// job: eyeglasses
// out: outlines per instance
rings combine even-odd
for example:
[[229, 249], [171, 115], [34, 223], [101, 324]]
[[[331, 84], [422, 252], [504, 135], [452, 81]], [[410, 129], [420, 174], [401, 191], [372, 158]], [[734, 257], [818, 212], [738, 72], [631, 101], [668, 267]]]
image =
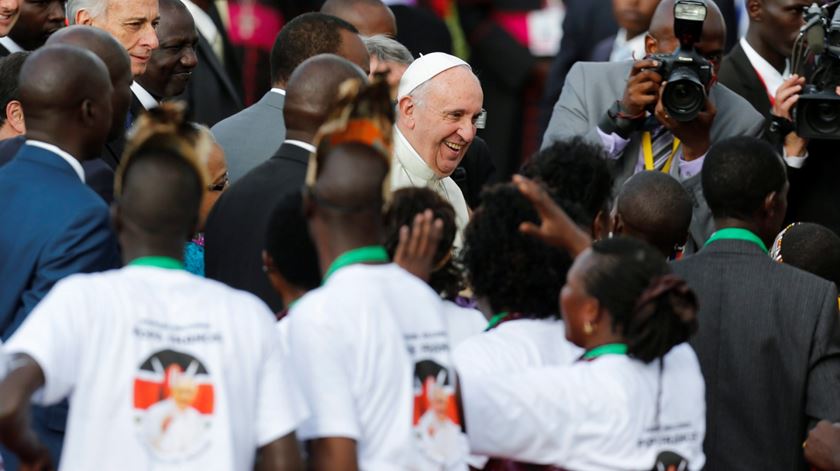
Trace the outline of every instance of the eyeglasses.
[[208, 191], [215, 192], [222, 192], [228, 185], [230, 181], [228, 172], [225, 172], [221, 181], [211, 184], [207, 186]]

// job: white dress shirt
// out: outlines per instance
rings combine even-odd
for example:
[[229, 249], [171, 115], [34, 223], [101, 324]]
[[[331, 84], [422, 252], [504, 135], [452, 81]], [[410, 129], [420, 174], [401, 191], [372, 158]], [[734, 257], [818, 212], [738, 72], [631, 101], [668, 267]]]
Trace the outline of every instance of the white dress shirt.
[[622, 28], [617, 32], [611, 54], [609, 60], [611, 62], [617, 62], [627, 60], [640, 60], [646, 55], [645, 46], [645, 39], [646, 33], [642, 33], [628, 40], [627, 37], [628, 32]]
[[25, 50], [12, 39], [8, 36], [0, 37], [0, 44], [8, 50], [10, 54], [18, 52], [25, 52]]
[[135, 80], [130, 87], [134, 95], [139, 100], [143, 107], [147, 110], [158, 107], [160, 103], [153, 96], [138, 83]]
[[82, 182], [85, 183], [85, 176], [83, 168], [80, 162], [70, 154], [56, 146], [42, 141], [28, 139], [25, 144], [28, 145], [46, 150], [55, 154], [67, 162], [77, 174]]

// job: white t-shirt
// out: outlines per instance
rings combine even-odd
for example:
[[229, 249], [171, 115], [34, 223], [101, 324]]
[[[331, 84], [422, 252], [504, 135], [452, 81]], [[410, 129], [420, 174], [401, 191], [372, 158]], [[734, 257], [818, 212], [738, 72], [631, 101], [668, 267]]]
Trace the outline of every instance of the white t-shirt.
[[456, 347], [454, 351], [454, 361], [459, 375], [514, 372], [518, 372], [525, 368], [534, 367], [571, 364], [583, 354], [583, 350], [567, 340], [565, 336], [565, 328], [562, 320], [544, 319], [517, 319], [500, 324], [492, 330], [470, 337]]
[[443, 300], [444, 318], [450, 338], [450, 346], [454, 349], [465, 340], [484, 331], [488, 322], [481, 312], [475, 309], [462, 307], [451, 301]]
[[464, 469], [467, 452], [466, 436], [453, 432], [460, 424], [454, 401], [455, 382], [441, 299], [424, 283], [395, 265], [366, 265], [356, 264], [337, 270], [323, 286], [309, 293], [296, 303], [280, 329], [285, 330], [296, 376], [313, 413], [298, 430], [299, 437], [304, 440], [328, 437], [346, 437], [356, 440], [360, 470], [446, 469]]
[[604, 355], [591, 361], [582, 361], [566, 366], [532, 368], [520, 373], [461, 376], [461, 390], [470, 445], [473, 452], [537, 464], [548, 464], [571, 470], [637, 470], [651, 469], [658, 454], [666, 450], [675, 452], [689, 460], [691, 470], [701, 470], [705, 462], [702, 446], [705, 432], [705, 409], [704, 382], [696, 355], [688, 344], [681, 344], [666, 355], [660, 381], [659, 361], [646, 364], [623, 355]]
[[61, 463], [63, 469], [116, 469], [159, 470], [252, 469], [257, 449], [293, 431], [307, 414], [305, 402], [289, 377], [289, 367], [284, 363], [270, 310], [254, 296], [182, 271], [143, 266], [133, 266], [98, 274], [70, 276], [56, 285], [6, 344], [7, 353], [22, 352], [34, 358], [44, 372], [45, 384], [33, 397], [33, 402], [48, 405], [70, 397], [70, 410]]

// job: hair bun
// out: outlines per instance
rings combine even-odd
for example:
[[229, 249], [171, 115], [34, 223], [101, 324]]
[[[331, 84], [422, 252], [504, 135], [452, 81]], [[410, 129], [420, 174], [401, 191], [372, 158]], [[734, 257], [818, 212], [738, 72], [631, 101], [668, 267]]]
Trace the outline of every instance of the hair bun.
[[666, 354], [672, 347], [688, 340], [698, 328], [696, 314], [698, 305], [696, 296], [684, 280], [673, 274], [668, 274], [653, 279], [650, 284], [642, 293], [636, 303], [633, 319], [629, 325], [627, 335], [630, 354], [644, 361], [649, 362]]

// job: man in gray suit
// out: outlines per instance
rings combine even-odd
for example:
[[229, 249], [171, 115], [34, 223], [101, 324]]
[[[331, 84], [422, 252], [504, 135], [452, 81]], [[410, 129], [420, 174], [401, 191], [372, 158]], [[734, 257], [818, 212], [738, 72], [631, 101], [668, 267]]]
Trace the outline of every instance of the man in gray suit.
[[750, 137], [736, 137], [721, 141], [713, 146], [706, 157], [702, 177], [702, 187], [718, 228], [700, 252], [674, 264], [674, 272], [687, 281], [699, 298], [699, 329], [691, 342], [698, 356], [706, 382], [707, 426], [705, 441], [706, 469], [734, 471], [745, 470], [806, 470], [802, 446], [808, 428], [819, 419], [840, 421], [840, 339], [837, 291], [833, 283], [789, 265], [777, 263], [767, 255], [767, 249], [780, 229], [787, 207], [788, 184], [782, 159], [769, 143]]
[[[634, 62], [630, 61], [612, 63], [578, 63], [570, 71], [544, 137], [543, 148], [558, 140], [581, 134], [594, 142], [602, 143], [614, 161], [617, 187], [621, 186], [632, 175], [644, 169], [665, 171], [681, 181], [693, 198], [694, 210], [686, 252], [691, 253], [701, 246], [713, 230], [712, 218], [704, 201], [699, 178], [705, 154], [712, 143], [729, 136], [742, 135], [759, 136], [763, 127], [763, 118], [745, 100], [721, 85], [711, 83], [705, 107], [693, 121], [681, 122], [670, 117], [661, 102], [663, 77], [655, 71], [659, 61], [645, 59]], [[645, 43], [647, 54], [672, 53], [680, 46], [674, 31], [674, 0], [663, 0], [655, 11]], [[726, 34], [723, 18], [714, 2], [706, 1], [707, 13], [701, 36], [695, 45], [696, 52], [713, 62], [716, 73], [723, 53]], [[645, 136], [652, 141], [651, 150], [645, 152]]]
[[271, 54], [271, 69], [272, 89], [257, 103], [213, 126], [212, 131], [218, 142], [225, 151], [231, 183], [238, 180], [254, 168], [271, 157], [285, 140], [286, 130], [283, 113], [285, 98], [285, 85], [295, 68], [306, 59], [322, 53], [336, 54], [351, 61], [367, 72], [370, 64], [367, 50], [355, 27], [341, 19], [320, 13], [308, 13], [297, 17], [284, 26], [275, 41]]

